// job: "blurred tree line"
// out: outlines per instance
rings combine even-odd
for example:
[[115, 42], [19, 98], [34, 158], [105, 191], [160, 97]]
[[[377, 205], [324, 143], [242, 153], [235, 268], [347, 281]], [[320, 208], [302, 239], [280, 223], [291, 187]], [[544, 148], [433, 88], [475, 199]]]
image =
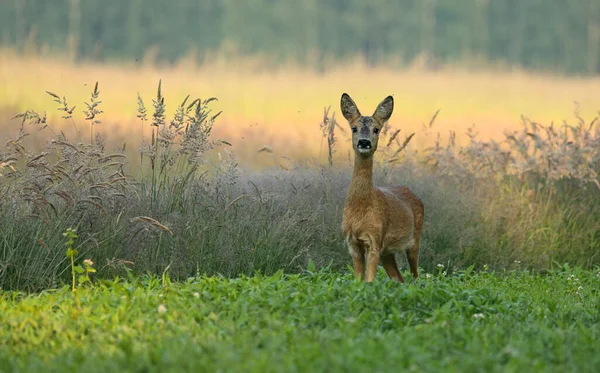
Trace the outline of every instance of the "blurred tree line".
[[238, 54], [262, 54], [277, 62], [291, 60], [321, 68], [326, 61], [362, 56], [369, 64], [392, 63], [410, 63], [419, 57], [431, 65], [468, 62], [501, 63], [536, 70], [548, 70], [569, 73], [600, 73], [600, 0], [245, 0], [1, 0], [0, 5], [0, 44], [21, 49], [27, 46], [44, 47], [52, 51], [68, 51], [74, 58], [99, 59], [139, 59], [151, 48], [155, 48], [159, 61], [174, 61], [194, 50], [200, 60], [206, 56], [206, 52], [222, 50], [224, 45], [234, 46]]

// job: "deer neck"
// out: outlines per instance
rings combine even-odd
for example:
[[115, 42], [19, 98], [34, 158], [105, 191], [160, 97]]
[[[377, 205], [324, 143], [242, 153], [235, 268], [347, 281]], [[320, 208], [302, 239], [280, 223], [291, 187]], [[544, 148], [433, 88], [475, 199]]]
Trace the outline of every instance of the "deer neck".
[[349, 188], [348, 197], [348, 202], [355, 204], [370, 204], [372, 195], [374, 189], [373, 178], [373, 156], [364, 157], [356, 153], [353, 173]]

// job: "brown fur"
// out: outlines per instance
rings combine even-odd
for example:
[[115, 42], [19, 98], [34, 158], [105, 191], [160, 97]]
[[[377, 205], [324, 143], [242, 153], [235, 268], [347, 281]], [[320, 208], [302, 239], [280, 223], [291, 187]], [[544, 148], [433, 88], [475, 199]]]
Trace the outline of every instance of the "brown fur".
[[[362, 116], [356, 105], [348, 95], [344, 93], [341, 100], [342, 113], [353, 130], [353, 147], [355, 154], [354, 170], [344, 207], [342, 229], [353, 259], [355, 276], [369, 282], [373, 281], [380, 261], [389, 277], [404, 283], [394, 256], [396, 252], [405, 251], [412, 275], [417, 279], [418, 273], [419, 247], [424, 215], [424, 207], [420, 198], [404, 186], [393, 186], [388, 188], [376, 187], [373, 183], [373, 157], [377, 147], [379, 131], [391, 116], [393, 109], [393, 99], [390, 95], [380, 103], [371, 117]], [[361, 140], [362, 150], [358, 145]], [[368, 149], [364, 148], [366, 141]]]

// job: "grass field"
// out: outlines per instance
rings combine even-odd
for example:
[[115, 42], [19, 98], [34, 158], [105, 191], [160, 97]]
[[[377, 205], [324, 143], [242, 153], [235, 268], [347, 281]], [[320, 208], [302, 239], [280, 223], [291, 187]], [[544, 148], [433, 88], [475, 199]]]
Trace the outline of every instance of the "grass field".
[[541, 275], [515, 270], [492, 274], [484, 269], [461, 271], [446, 276], [446, 267], [403, 285], [388, 280], [382, 270], [373, 284], [357, 283], [348, 272], [344, 274], [322, 270], [287, 276], [280, 272], [268, 277], [259, 275], [228, 279], [217, 277], [192, 278], [184, 283], [171, 283], [167, 276], [107, 280], [71, 291], [69, 287], [28, 295], [15, 292], [0, 292], [0, 372], [171, 372], [178, 371], [219, 372], [372, 372], [404, 371], [425, 372], [597, 372], [600, 367], [600, 272], [565, 268]]
[[[172, 114], [165, 113], [171, 98], [155, 87], [153, 94], [146, 97], [144, 107], [133, 100], [139, 116], [147, 120], [137, 123], [140, 133], [143, 127], [148, 137], [143, 144], [130, 139], [127, 150], [107, 143], [114, 136], [90, 139], [103, 124], [90, 125], [90, 121], [75, 121], [83, 135], [64, 138], [53, 122], [30, 110], [21, 115], [22, 127], [10, 135], [0, 159], [0, 288], [38, 290], [58, 286], [69, 277], [68, 264], [64, 254], [62, 233], [73, 227], [81, 238], [75, 243], [80, 253], [102, 264], [98, 275], [106, 279], [123, 272], [118, 263], [128, 262], [136, 273], [160, 273], [169, 266], [174, 279], [184, 279], [196, 272], [234, 276], [259, 272], [271, 274], [279, 270], [294, 274], [311, 259], [320, 267], [332, 262], [334, 269], [343, 269], [350, 259], [340, 230], [342, 208], [352, 172], [350, 159], [339, 144], [345, 139], [329, 116], [324, 134], [338, 141], [324, 140], [317, 124], [313, 130], [317, 139], [338, 158], [329, 162], [301, 162], [295, 157], [282, 164], [277, 152], [257, 153], [280, 164], [262, 172], [253, 172], [238, 165], [246, 159], [228, 153], [229, 145], [218, 141], [213, 130], [222, 126], [222, 118], [211, 119], [215, 102], [190, 101]], [[405, 149], [406, 131], [397, 136], [393, 126], [381, 132], [374, 176], [377, 185], [403, 184], [411, 188], [425, 203], [424, 231], [421, 242], [420, 264], [429, 271], [440, 261], [461, 268], [485, 263], [498, 270], [510, 267], [515, 260], [522, 261], [524, 269], [549, 270], [565, 263], [590, 268], [600, 263], [600, 128], [597, 121], [575, 116], [571, 121], [553, 126], [525, 120], [517, 130], [494, 142], [473, 134], [462, 146], [456, 141], [438, 141], [434, 129], [427, 127], [424, 133], [434, 141], [433, 147], [422, 149], [410, 142]], [[110, 114], [101, 93], [85, 100], [95, 118]], [[65, 115], [53, 101], [49, 111]]]
[[[277, 154], [298, 160], [319, 155], [322, 150], [318, 133], [323, 108], [330, 105], [338, 112], [341, 92], [348, 92], [364, 110], [372, 110], [381, 99], [390, 94], [396, 98], [396, 110], [390, 123], [408, 132], [417, 132], [412, 145], [419, 148], [432, 144], [435, 138], [423, 133], [422, 126], [440, 108], [435, 127], [445, 137], [450, 130], [458, 133], [457, 142], [462, 143], [469, 140], [462, 134], [473, 124], [485, 138], [500, 138], [504, 130], [519, 128], [522, 114], [542, 124], [572, 119], [578, 102], [580, 114], [588, 120], [595, 116], [600, 104], [597, 92], [600, 78], [568, 78], [517, 71], [472, 71], [448, 67], [436, 72], [428, 72], [415, 67], [404, 70], [374, 69], [352, 62], [320, 74], [292, 66], [267, 69], [252, 61], [224, 61], [216, 58], [206, 65], [197, 66], [184, 60], [175, 66], [152, 67], [143, 63], [119, 64], [85, 63], [74, 65], [61, 58], [16, 55], [7, 49], [0, 52], [0, 132], [14, 130], [19, 123], [9, 120], [15, 113], [27, 109], [49, 112], [55, 126], [70, 133], [72, 122], [60, 120], [60, 115], [52, 110], [53, 104], [45, 90], [66, 96], [70, 105], [76, 105], [77, 118], [83, 118], [81, 111], [94, 83], [99, 80], [104, 111], [97, 131], [108, 136], [110, 143], [139, 143], [141, 139], [140, 125], [136, 118], [136, 95], [139, 91], [148, 102], [154, 96], [158, 79], [162, 80], [169, 115], [188, 93], [206, 98], [216, 97], [220, 100], [213, 105], [215, 111], [224, 111], [213, 134], [230, 141], [243, 166], [250, 167], [259, 164], [271, 164], [268, 156], [255, 151], [267, 144]], [[340, 142], [339, 149], [348, 149], [346, 142]]]
[[[600, 271], [600, 130], [596, 110], [600, 105], [596, 91], [600, 80], [535, 76], [517, 72], [470, 72], [448, 69], [439, 72], [371, 70], [354, 64], [320, 75], [296, 69], [257, 71], [230, 63], [199, 67], [184, 64], [166, 68], [83, 63], [75, 66], [58, 59], [16, 56], [0, 53], [0, 129], [8, 139], [0, 154], [0, 371], [112, 371], [135, 372], [194, 370], [232, 372], [408, 371], [455, 372], [596, 372], [600, 367]], [[381, 130], [374, 171], [375, 185], [405, 184], [424, 201], [425, 215], [420, 253], [421, 279], [404, 285], [387, 281], [382, 271], [376, 283], [362, 284], [352, 280], [349, 255], [341, 233], [342, 207], [353, 169], [343, 119], [335, 127], [331, 112], [323, 118], [323, 107], [331, 104], [336, 112], [341, 91], [348, 91], [366, 112], [387, 94], [395, 94], [397, 105], [389, 128]], [[92, 285], [78, 273], [89, 267], [93, 260]], [[475, 122], [480, 135], [459, 133]], [[433, 126], [425, 125], [437, 108], [442, 110]], [[418, 132], [408, 144], [410, 130]], [[191, 99], [178, 107], [189, 92]], [[101, 92], [93, 92], [97, 80]]]

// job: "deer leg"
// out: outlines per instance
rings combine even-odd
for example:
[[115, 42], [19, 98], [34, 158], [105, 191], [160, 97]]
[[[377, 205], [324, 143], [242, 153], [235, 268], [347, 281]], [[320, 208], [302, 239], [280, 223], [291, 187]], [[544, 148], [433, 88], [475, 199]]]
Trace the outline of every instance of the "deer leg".
[[359, 278], [364, 281], [365, 277], [365, 253], [364, 246], [358, 241], [353, 241], [349, 237], [346, 239], [348, 248], [353, 260], [354, 274], [355, 278]]
[[407, 259], [409, 264], [410, 270], [412, 274], [415, 279], [418, 278], [418, 273], [419, 251], [419, 237], [420, 236], [416, 235], [414, 245], [406, 251]]
[[415, 279], [419, 276], [418, 272], [418, 268], [420, 245], [420, 235], [422, 231], [423, 225], [423, 221], [424, 213], [423, 206], [424, 205], [420, 204], [420, 209], [415, 216], [414, 238], [414, 242], [411, 248], [408, 249], [406, 253], [411, 273]]
[[365, 277], [365, 257], [363, 253], [361, 253], [357, 252], [352, 254], [354, 270], [354, 274], [355, 278], [359, 278], [364, 281]]
[[382, 264], [389, 278], [394, 279], [404, 284], [404, 280], [398, 268], [397, 263], [393, 254], [389, 254], [381, 257]]
[[369, 250], [367, 254], [366, 273], [366, 277], [365, 282], [371, 282], [375, 279], [380, 258], [380, 253], [376, 250]]

